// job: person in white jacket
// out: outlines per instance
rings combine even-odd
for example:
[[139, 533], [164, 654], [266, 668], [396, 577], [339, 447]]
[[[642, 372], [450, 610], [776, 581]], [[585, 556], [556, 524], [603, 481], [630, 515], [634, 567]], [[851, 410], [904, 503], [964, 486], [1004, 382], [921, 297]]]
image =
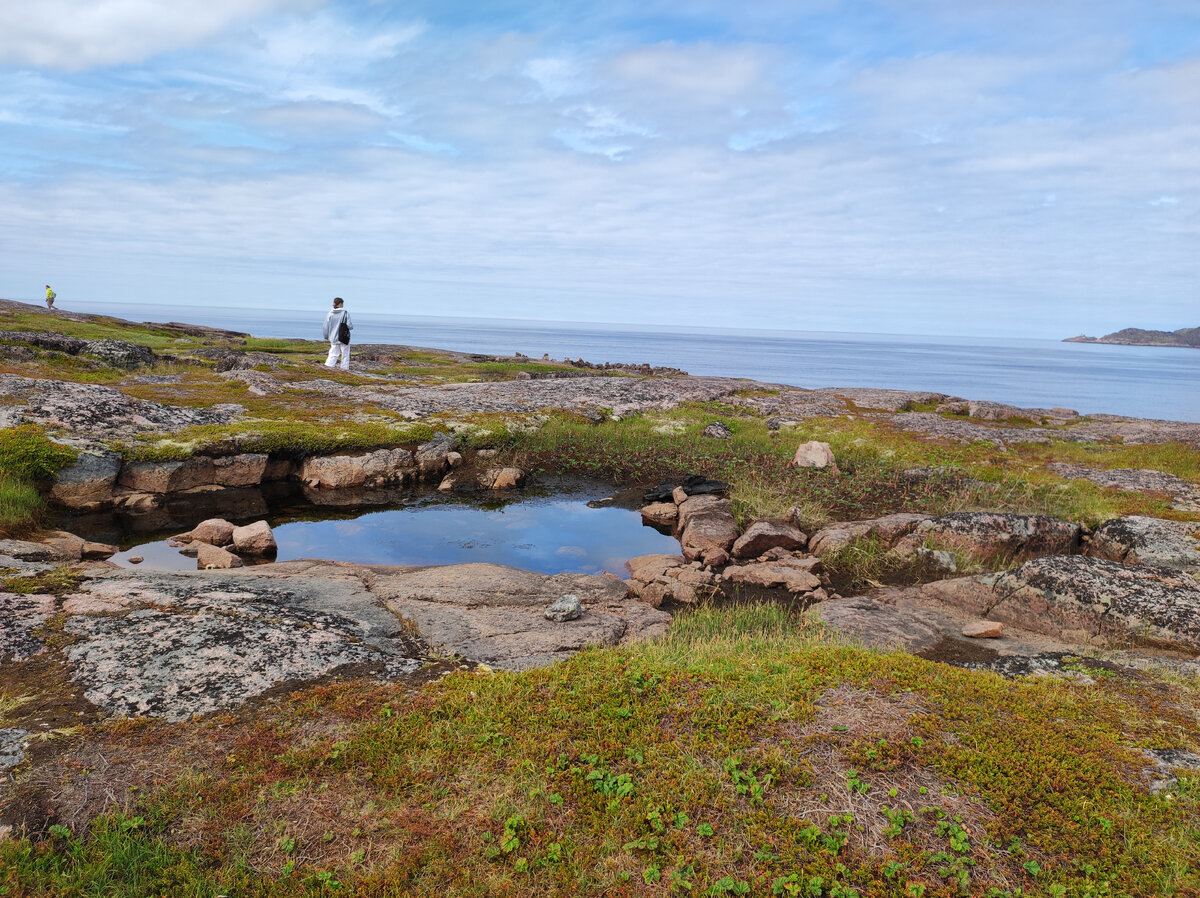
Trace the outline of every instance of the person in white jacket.
[[[323, 338], [330, 340], [330, 348], [328, 356], [324, 364], [329, 368], [340, 367], [344, 370], [349, 370], [350, 357], [349, 340], [349, 332], [353, 330], [354, 326], [347, 310], [343, 308], [344, 302], [340, 296], [333, 299], [333, 307], [326, 317], [323, 330]], [[344, 332], [342, 326], [344, 322], [345, 328]]]

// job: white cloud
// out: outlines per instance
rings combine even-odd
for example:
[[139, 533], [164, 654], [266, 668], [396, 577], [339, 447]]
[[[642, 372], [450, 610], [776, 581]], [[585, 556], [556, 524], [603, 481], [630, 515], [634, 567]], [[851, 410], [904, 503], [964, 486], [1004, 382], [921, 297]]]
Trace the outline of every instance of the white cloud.
[[198, 43], [217, 34], [232, 24], [283, 9], [313, 9], [321, 0], [109, 0], [37, 0], [33, 3], [10, 0], [0, 5], [0, 63], [54, 68], [74, 71], [93, 67], [139, 62], [157, 54]]

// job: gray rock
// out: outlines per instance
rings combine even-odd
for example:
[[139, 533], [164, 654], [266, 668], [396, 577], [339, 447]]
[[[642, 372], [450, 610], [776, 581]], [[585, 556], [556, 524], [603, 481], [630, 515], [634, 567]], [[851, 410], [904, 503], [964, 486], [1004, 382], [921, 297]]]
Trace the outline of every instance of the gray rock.
[[544, 615], [547, 620], [561, 623], [576, 620], [583, 614], [582, 604], [577, 596], [569, 594], [561, 597], [545, 609]]
[[289, 576], [261, 576], [249, 572], [263, 569], [175, 574], [120, 571], [85, 582], [73, 599], [75, 612], [64, 627], [77, 640], [65, 648], [66, 659], [89, 701], [119, 716], [151, 716], [174, 720], [233, 707], [280, 684], [320, 678], [345, 665], [401, 658], [406, 651], [401, 623], [381, 607], [350, 569], [309, 564], [287, 572]]
[[1175, 773], [1176, 770], [1200, 771], [1200, 754], [1180, 749], [1142, 749], [1142, 753], [1153, 766], [1147, 770], [1147, 783], [1151, 794], [1173, 791], [1178, 785], [1178, 778]]
[[[621, 581], [598, 576], [564, 574], [548, 576], [495, 565], [469, 564], [375, 574], [371, 581], [371, 591], [384, 600], [391, 611], [412, 622], [435, 652], [482, 661], [499, 668], [518, 670], [550, 664], [588, 645], [614, 645], [663, 634], [671, 616], [627, 596], [627, 585]], [[546, 620], [545, 607], [568, 592], [579, 597], [588, 614], [566, 627]]]
[[84, 354], [97, 358], [114, 367], [129, 369], [154, 365], [158, 360], [153, 351], [144, 346], [114, 339], [105, 339], [94, 341], [88, 341]]
[[0, 663], [28, 660], [44, 648], [43, 643], [33, 635], [34, 631], [48, 621], [58, 610], [58, 603], [54, 596], [41, 594], [17, 594], [0, 592]]
[[821, 469], [828, 468], [836, 472], [837, 468], [835, 456], [829, 444], [821, 441], [809, 441], [800, 445], [797, 449], [792, 462], [793, 466], [803, 468], [817, 468]]
[[1200, 511], [1200, 485], [1160, 471], [1143, 469], [1095, 469], [1082, 465], [1058, 462], [1052, 462], [1048, 467], [1057, 474], [1067, 479], [1085, 479], [1102, 486], [1132, 492], [1167, 494], [1171, 497], [1177, 510]]
[[1008, 557], [1016, 557], [1049, 554], [1066, 554], [1077, 550], [1081, 544], [1082, 528], [1078, 524], [1060, 521], [1041, 515], [1023, 515], [987, 512], [960, 512], [929, 519], [918, 524], [913, 532], [896, 543], [893, 549], [900, 555], [912, 555], [928, 539], [933, 538], [939, 543], [981, 553], [1001, 553]]
[[2, 727], [0, 731], [0, 774], [6, 773], [24, 761], [27, 742], [31, 734], [26, 730], [14, 727]]
[[121, 458], [115, 453], [104, 450], [85, 450], [80, 453], [75, 463], [57, 473], [50, 490], [50, 497], [56, 502], [67, 507], [83, 510], [96, 510], [112, 502], [113, 490], [121, 468]]
[[1200, 524], [1178, 522], [1143, 516], [1128, 516], [1107, 521], [1093, 533], [1087, 554], [1128, 564], [1151, 564], [1189, 572], [1200, 572]]
[[729, 427], [724, 422], [716, 421], [707, 425], [703, 431], [703, 435], [710, 438], [725, 440], [730, 439], [733, 435]]
[[824, 623], [851, 636], [868, 647], [883, 649], [901, 649], [914, 653], [931, 649], [947, 638], [947, 631], [938, 615], [921, 609], [901, 608], [860, 596], [828, 600], [815, 606], [812, 612]]
[[873, 537], [890, 546], [899, 539], [915, 530], [918, 524], [930, 519], [930, 515], [905, 513], [861, 521], [832, 523], [813, 534], [809, 541], [809, 550], [815, 554], [822, 555], [849, 545], [856, 541]]
[[36, 332], [10, 331], [0, 331], [0, 341], [26, 344], [43, 349], [60, 352], [70, 355], [77, 355], [88, 346], [88, 341], [51, 332], [40, 333]]
[[240, 405], [224, 404], [203, 408], [176, 407], [129, 397], [115, 389], [98, 385], [0, 375], [0, 396], [8, 396], [24, 401], [25, 405], [18, 408], [22, 422], [69, 430], [78, 436], [107, 441], [149, 432], [174, 433], [195, 425], [227, 423], [245, 411]]
[[1077, 635], [1200, 648], [1200, 581], [1172, 569], [1147, 566], [1131, 567], [1107, 560], [1077, 555], [1039, 557], [1010, 572], [931, 583], [922, 588], [929, 597], [978, 615], [1037, 632], [1078, 641]]
[[428, 477], [441, 476], [451, 466], [448, 457], [449, 453], [455, 450], [457, 439], [453, 433], [441, 432], [436, 434], [428, 441], [418, 446], [415, 455], [416, 464], [422, 476]]

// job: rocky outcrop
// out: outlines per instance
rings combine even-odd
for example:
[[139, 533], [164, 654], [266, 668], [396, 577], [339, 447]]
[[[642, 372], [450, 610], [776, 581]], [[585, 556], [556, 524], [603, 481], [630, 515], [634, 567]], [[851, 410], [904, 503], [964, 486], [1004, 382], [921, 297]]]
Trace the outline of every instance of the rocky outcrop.
[[1173, 509], [1185, 511], [1200, 511], [1200, 485], [1176, 476], [1159, 471], [1143, 469], [1096, 469], [1082, 465], [1059, 462], [1052, 462], [1047, 466], [1058, 475], [1068, 479], [1084, 479], [1105, 487], [1149, 494], [1165, 494], [1173, 499]]
[[733, 516], [731, 501], [713, 495], [690, 496], [678, 506], [679, 517], [678, 522], [679, 537], [684, 557], [689, 561], [703, 558], [706, 551], [719, 550], [723, 553], [728, 553], [739, 534], [736, 521]]
[[1028, 562], [1014, 571], [928, 584], [921, 591], [933, 598], [976, 615], [1079, 642], [1098, 637], [1186, 646], [1200, 650], [1200, 584], [1194, 578], [1169, 568], [1146, 566], [1131, 567], [1103, 559], [1075, 555], [1042, 557]]
[[158, 360], [154, 353], [148, 347], [113, 339], [103, 339], [105, 340], [89, 341], [84, 351], [87, 355], [97, 358], [111, 366], [126, 369], [134, 369], [140, 367], [154, 365]]
[[716, 592], [717, 580], [711, 572], [703, 570], [698, 562], [688, 563], [682, 555], [654, 554], [630, 559], [625, 565], [630, 574], [629, 588], [632, 594], [651, 607], [658, 608], [667, 602], [693, 604], [710, 597]]
[[263, 482], [269, 456], [259, 453], [249, 453], [213, 458], [213, 482], [217, 485], [228, 487], [248, 487], [255, 486]]
[[1200, 574], [1200, 523], [1186, 523], [1142, 516], [1128, 516], [1107, 521], [1092, 535], [1086, 554], [1128, 564], [1147, 564]]
[[366, 486], [377, 487], [408, 482], [415, 477], [413, 453], [403, 449], [381, 449], [368, 453], [312, 457], [304, 460], [300, 467], [299, 476], [302, 481], [312, 487], [323, 489], [342, 489]]
[[900, 555], [912, 555], [927, 541], [932, 539], [941, 546], [959, 548], [978, 554], [999, 554], [1011, 558], [1070, 553], [1079, 550], [1083, 531], [1080, 525], [1043, 516], [985, 512], [960, 512], [921, 521], [910, 534], [899, 539], [892, 548]]
[[[385, 601], [388, 609], [415, 624], [423, 639], [439, 654], [462, 656], [508, 670], [520, 670], [552, 663], [587, 645], [614, 645], [663, 634], [671, 617], [627, 596], [626, 583], [600, 576], [564, 574], [547, 576], [489, 564], [469, 564], [409, 571], [375, 572], [368, 580], [371, 591]], [[564, 594], [577, 595], [584, 611], [578, 619], [559, 623], [546, 620], [544, 609]]]
[[930, 515], [902, 513], [860, 521], [831, 523], [813, 534], [809, 541], [809, 549], [813, 554], [822, 555], [845, 547], [860, 540], [875, 538], [889, 546], [910, 533], [920, 524], [930, 519]]
[[212, 459], [204, 456], [198, 456], [180, 461], [151, 461], [127, 463], [122, 467], [117, 484], [130, 492], [161, 494], [180, 492], [200, 486], [211, 485], [215, 482], [215, 467]]
[[75, 463], [57, 473], [50, 489], [50, 496], [52, 500], [64, 506], [82, 511], [97, 510], [109, 503], [121, 468], [121, 458], [114, 453], [104, 450], [86, 450], [80, 452]]
[[174, 433], [192, 426], [227, 423], [244, 413], [242, 405], [220, 404], [205, 408], [172, 406], [129, 397], [115, 389], [103, 386], [27, 378], [14, 375], [0, 375], [0, 395], [22, 400], [23, 404], [14, 406], [8, 424], [29, 423], [69, 430], [78, 435], [106, 440], [126, 438], [149, 432]]
[[451, 466], [448, 456], [456, 447], [456, 438], [453, 433], [442, 432], [436, 434], [428, 441], [418, 446], [415, 455], [415, 462], [422, 476], [431, 478], [443, 475]]
[[726, 567], [721, 574], [722, 580], [728, 583], [767, 589], [783, 589], [795, 595], [808, 595], [811, 601], [820, 601], [826, 598], [821, 579], [813, 572], [817, 558], [806, 559], [792, 559], [764, 561]]
[[803, 549], [807, 542], [807, 536], [797, 528], [787, 523], [765, 520], [753, 522], [747, 529], [733, 544], [731, 554], [734, 558], [742, 559], [755, 558], [774, 548], [789, 550]]
[[730, 439], [734, 434], [724, 422], [716, 421], [707, 425], [704, 429], [702, 435], [706, 437], [724, 440]]

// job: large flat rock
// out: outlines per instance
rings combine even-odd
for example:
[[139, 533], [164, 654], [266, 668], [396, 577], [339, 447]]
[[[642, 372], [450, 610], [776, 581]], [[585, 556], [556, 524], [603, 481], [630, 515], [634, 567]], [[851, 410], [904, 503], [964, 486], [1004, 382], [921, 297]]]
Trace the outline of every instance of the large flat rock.
[[1200, 583], [1190, 575], [1168, 568], [1145, 565], [1127, 566], [1112, 561], [1084, 556], [1049, 556], [1029, 561], [1012, 571], [927, 584], [922, 591], [939, 601], [1030, 630], [1057, 636], [1073, 633], [1099, 637], [1113, 637], [1123, 641], [1159, 643], [1200, 651]]
[[[372, 590], [394, 613], [413, 622], [434, 652], [477, 660], [502, 669], [519, 670], [549, 664], [587, 646], [615, 645], [664, 633], [671, 616], [628, 597], [628, 585], [622, 581], [594, 575], [543, 575], [491, 564], [468, 564], [403, 571], [375, 569], [368, 579]], [[579, 597], [584, 609], [581, 618], [562, 623], [545, 620], [543, 610], [566, 593]]]

